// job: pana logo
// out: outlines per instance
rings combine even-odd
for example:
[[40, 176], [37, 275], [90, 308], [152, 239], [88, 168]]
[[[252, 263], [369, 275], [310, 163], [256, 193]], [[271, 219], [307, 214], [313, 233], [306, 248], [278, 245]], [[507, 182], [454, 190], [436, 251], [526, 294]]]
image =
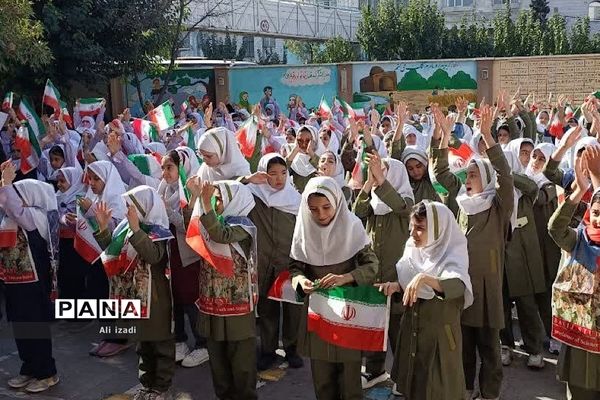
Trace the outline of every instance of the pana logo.
[[346, 321], [348, 321], [354, 319], [356, 316], [356, 309], [352, 306], [350, 305], [346, 305], [343, 310], [342, 313], [342, 318]]

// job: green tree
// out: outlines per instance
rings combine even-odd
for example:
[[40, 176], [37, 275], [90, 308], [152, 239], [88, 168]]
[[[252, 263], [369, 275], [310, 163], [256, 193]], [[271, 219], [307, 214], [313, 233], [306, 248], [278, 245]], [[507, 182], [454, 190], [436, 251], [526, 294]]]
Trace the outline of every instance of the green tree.
[[505, 9], [497, 13], [492, 21], [494, 54], [497, 57], [508, 57], [513, 55], [517, 49], [517, 44], [515, 40], [515, 25], [512, 21], [510, 6], [507, 2]]
[[0, 81], [4, 84], [9, 79], [13, 78], [20, 69], [25, 68], [30, 70], [37, 71], [51, 62], [52, 56], [44, 37], [43, 26], [35, 17], [33, 10], [29, 1], [25, 0], [0, 0]]
[[353, 61], [357, 60], [356, 52], [351, 42], [340, 37], [335, 37], [326, 41], [322, 49], [318, 53], [315, 62], [320, 63], [339, 63]]
[[516, 47], [513, 50], [513, 55], [522, 56], [541, 55], [542, 42], [541, 44], [542, 34], [542, 27], [539, 21], [536, 19], [531, 11], [526, 10], [520, 12], [515, 23], [514, 38], [514, 43]]
[[320, 52], [320, 43], [312, 41], [306, 41], [286, 40], [284, 43], [284, 47], [293, 54], [305, 63], [309, 64], [314, 63]]
[[531, 0], [530, 7], [532, 14], [534, 19], [539, 22], [541, 26], [545, 26], [547, 22], [548, 15], [550, 12], [550, 8], [547, 0]]
[[267, 48], [262, 51], [259, 48], [257, 51], [257, 57], [256, 62], [261, 65], [271, 65], [282, 64], [278, 53], [274, 50]]
[[445, 27], [445, 21], [444, 16], [437, 7], [437, 5], [429, 0], [409, 0], [407, 6], [402, 9], [402, 16], [401, 21], [403, 36], [395, 38], [405, 45], [402, 45], [402, 59], [439, 58], [442, 51], [442, 43]]
[[543, 53], [550, 55], [567, 54], [569, 51], [569, 44], [568, 40], [566, 18], [556, 12], [548, 19], [547, 28], [543, 37], [543, 40], [547, 42], [547, 53]]
[[584, 54], [591, 53], [594, 48], [590, 35], [590, 21], [588, 17], [583, 18], [579, 18], [576, 22], [571, 29], [570, 36], [570, 52], [573, 54]]
[[199, 45], [203, 55], [209, 59], [220, 59], [233, 60], [238, 59], [239, 54], [236, 39], [231, 37], [230, 33], [226, 32], [224, 38], [218, 37], [214, 32], [209, 35], [200, 33], [198, 36]]

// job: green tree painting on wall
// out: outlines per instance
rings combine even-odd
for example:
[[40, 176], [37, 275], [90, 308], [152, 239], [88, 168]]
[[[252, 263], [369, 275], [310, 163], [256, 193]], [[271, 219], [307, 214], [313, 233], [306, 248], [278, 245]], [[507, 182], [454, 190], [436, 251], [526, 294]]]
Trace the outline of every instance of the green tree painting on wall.
[[426, 79], [418, 73], [416, 68], [409, 68], [408, 70], [397, 85], [399, 91], [436, 89], [441, 90], [447, 89], [464, 90], [473, 90], [477, 89], [477, 83], [473, 78], [463, 71], [459, 71], [451, 77], [449, 75], [444, 69], [438, 69], [427, 79]]

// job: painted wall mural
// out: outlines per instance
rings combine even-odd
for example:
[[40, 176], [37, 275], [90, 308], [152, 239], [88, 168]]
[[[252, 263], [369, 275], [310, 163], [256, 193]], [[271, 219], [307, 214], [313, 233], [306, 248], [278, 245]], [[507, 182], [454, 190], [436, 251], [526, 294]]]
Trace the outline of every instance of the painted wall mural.
[[242, 92], [247, 92], [251, 104], [257, 104], [264, 95], [263, 88], [271, 85], [274, 97], [283, 112], [287, 108], [288, 100], [293, 95], [300, 96], [308, 108], [317, 107], [322, 96], [329, 100], [337, 93], [338, 78], [336, 66], [326, 65], [321, 66], [313, 65], [309, 66], [290, 67], [286, 66], [278, 67], [240, 67], [229, 70], [229, 92], [231, 102], [237, 103]]
[[376, 104], [382, 104], [388, 102], [392, 97], [394, 101], [404, 100], [416, 108], [420, 108], [432, 102], [436, 102], [443, 106], [453, 104], [456, 97], [462, 96], [466, 97], [471, 101], [475, 101], [477, 94], [477, 61], [451, 61], [424, 61], [368, 63], [357, 63], [353, 65], [353, 101], [355, 106], [362, 106], [372, 101]]
[[[173, 78], [172, 78], [163, 101], [171, 99], [174, 106], [174, 111], [178, 112], [182, 103], [190, 97], [200, 103], [205, 95], [213, 102], [215, 95], [214, 70], [210, 68], [208, 69], [180, 69], [173, 72]], [[164, 83], [163, 77], [159, 75], [147, 75], [140, 78], [143, 102], [149, 101], [156, 105], [157, 98]], [[137, 90], [133, 83], [133, 79], [129, 78], [125, 87], [124, 93], [125, 97], [125, 104], [130, 108], [132, 116], [137, 117], [141, 117], [145, 115], [140, 104]]]

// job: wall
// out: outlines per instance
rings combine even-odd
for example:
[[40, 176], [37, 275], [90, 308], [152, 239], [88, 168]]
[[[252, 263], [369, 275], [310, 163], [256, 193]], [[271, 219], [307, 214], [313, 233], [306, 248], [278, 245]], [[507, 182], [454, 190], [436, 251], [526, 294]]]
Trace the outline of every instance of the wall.
[[372, 100], [376, 104], [387, 103], [391, 92], [395, 101], [403, 100], [420, 109], [431, 102], [436, 102], [444, 106], [454, 103], [455, 97], [464, 96], [474, 101], [477, 95], [477, 62], [473, 60], [436, 60], [434, 61], [420, 61], [368, 63], [352, 63], [352, 74], [353, 102], [356, 107], [367, 104]]
[[241, 92], [246, 91], [249, 95], [250, 104], [257, 104], [263, 96], [263, 88], [270, 85], [273, 89], [273, 95], [282, 110], [286, 108], [289, 96], [293, 94], [300, 96], [308, 107], [317, 107], [322, 96], [329, 100], [337, 94], [338, 82], [338, 73], [336, 65], [309, 65], [311, 66], [282, 67], [278, 66], [248, 67], [237, 67], [229, 70], [229, 94], [232, 102], [237, 102]]
[[[212, 102], [215, 98], [215, 76], [213, 68], [205, 68], [203, 69], [183, 69], [175, 70], [163, 101], [172, 99], [174, 103], [174, 109], [177, 113], [183, 101], [187, 100], [190, 96], [194, 96], [200, 102], [204, 95], [208, 95]], [[163, 77], [156, 75], [140, 76], [142, 92], [142, 97], [144, 101], [149, 100], [154, 103], [161, 88], [164, 84]], [[130, 77], [124, 85], [124, 104], [130, 108], [133, 117], [140, 117], [145, 115], [139, 103], [137, 91]]]
[[600, 89], [600, 55], [578, 55], [571, 56], [535, 57], [498, 59], [494, 60], [493, 89], [495, 94], [501, 89], [506, 89], [511, 96], [520, 85], [521, 93], [535, 92], [537, 100], [546, 101], [550, 93], [556, 94], [564, 94], [572, 98], [574, 103], [581, 103], [587, 95]]

